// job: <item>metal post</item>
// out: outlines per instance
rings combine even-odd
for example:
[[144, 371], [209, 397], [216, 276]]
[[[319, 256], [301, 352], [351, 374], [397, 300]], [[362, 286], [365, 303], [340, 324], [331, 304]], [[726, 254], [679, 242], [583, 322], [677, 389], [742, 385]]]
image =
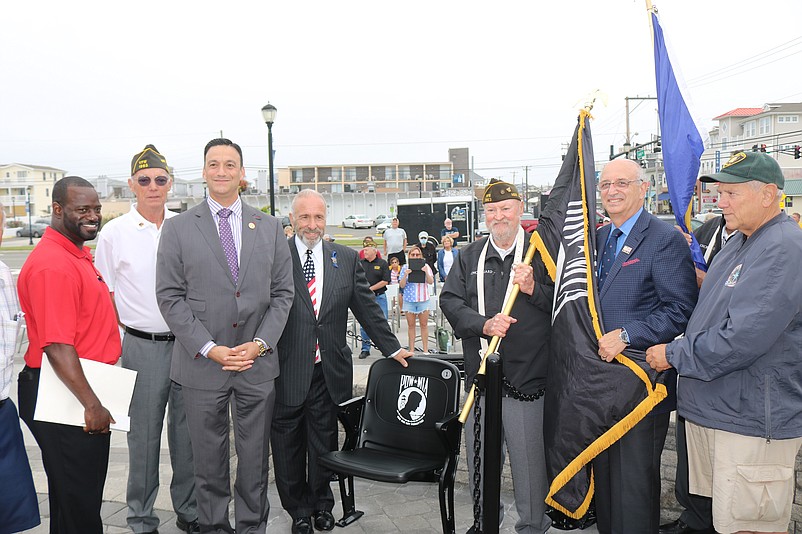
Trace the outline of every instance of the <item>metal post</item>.
[[501, 408], [502, 396], [502, 362], [497, 352], [487, 356], [486, 369], [486, 388], [484, 418], [484, 467], [482, 479], [483, 511], [483, 534], [498, 534], [499, 530], [497, 516], [500, 499], [501, 471], [501, 422], [502, 412]]
[[272, 122], [267, 122], [268, 130], [268, 140], [269, 162], [269, 194], [271, 215], [275, 216], [275, 204], [274, 181], [273, 151], [272, 140]]
[[30, 186], [26, 190], [26, 199], [28, 215], [29, 229], [29, 245], [33, 245], [32, 219], [32, 212], [30, 196]]

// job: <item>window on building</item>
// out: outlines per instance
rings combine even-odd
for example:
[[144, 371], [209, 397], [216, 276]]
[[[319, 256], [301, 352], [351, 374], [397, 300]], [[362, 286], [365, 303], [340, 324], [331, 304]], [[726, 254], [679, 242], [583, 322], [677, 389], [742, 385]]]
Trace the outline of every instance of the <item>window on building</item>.
[[27, 178], [27, 171], [23, 170], [18, 170], [17, 173], [17, 178]]
[[760, 135], [767, 135], [771, 133], [771, 117], [764, 117], [759, 120], [759, 131], [758, 129]]
[[789, 115], [785, 116], [781, 115], [782, 116], [778, 116], [778, 123], [798, 123], [799, 119], [799, 115]]
[[728, 142], [728, 138], [724, 137], [722, 137], [721, 140], [721, 149], [722, 151], [727, 150]]
[[756, 125], [755, 121], [750, 121], [744, 124], [744, 136], [747, 137], [754, 137], [755, 135], [756, 129]]

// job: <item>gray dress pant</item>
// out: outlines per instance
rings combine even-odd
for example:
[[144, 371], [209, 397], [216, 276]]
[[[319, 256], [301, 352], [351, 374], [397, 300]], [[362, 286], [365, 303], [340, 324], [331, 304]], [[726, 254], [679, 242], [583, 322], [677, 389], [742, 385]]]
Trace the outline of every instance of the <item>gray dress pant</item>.
[[[504, 450], [509, 456], [511, 473], [513, 481], [515, 505], [519, 518], [515, 526], [515, 532], [529, 534], [543, 534], [551, 527], [551, 520], [546, 514], [545, 498], [548, 492], [543, 437], [543, 414], [544, 398], [529, 402], [520, 401], [506, 396], [502, 401], [502, 463], [504, 459]], [[465, 425], [466, 447], [470, 489], [473, 496], [473, 481], [474, 413], [472, 409]], [[483, 444], [486, 425], [482, 421], [481, 438]], [[503, 516], [503, 509], [499, 510], [499, 523]], [[484, 415], [484, 396], [480, 403]], [[480, 454], [484, 454], [483, 446]]]
[[197, 520], [194, 478], [193, 458], [181, 386], [169, 379], [173, 342], [167, 341], [150, 341], [126, 334], [123, 339], [122, 366], [138, 372], [129, 414], [131, 428], [127, 435], [129, 456], [129, 468], [126, 500], [128, 505], [127, 524], [134, 533], [151, 532], [158, 528], [160, 520], [153, 510], [159, 487], [159, 468], [162, 430], [167, 407], [167, 433], [172, 471], [170, 489], [173, 508], [179, 518], [186, 522]]

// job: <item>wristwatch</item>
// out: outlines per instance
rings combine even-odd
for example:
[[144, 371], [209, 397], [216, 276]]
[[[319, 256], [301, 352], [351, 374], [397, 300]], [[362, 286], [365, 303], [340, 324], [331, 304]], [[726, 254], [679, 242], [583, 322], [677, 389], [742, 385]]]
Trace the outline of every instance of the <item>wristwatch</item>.
[[621, 331], [619, 335], [620, 340], [627, 346], [631, 345], [630, 344], [630, 340], [629, 336], [627, 332], [624, 328], [621, 328]]
[[259, 349], [258, 356], [261, 357], [265, 356], [268, 353], [273, 351], [260, 339], [256, 338], [253, 341], [256, 343]]

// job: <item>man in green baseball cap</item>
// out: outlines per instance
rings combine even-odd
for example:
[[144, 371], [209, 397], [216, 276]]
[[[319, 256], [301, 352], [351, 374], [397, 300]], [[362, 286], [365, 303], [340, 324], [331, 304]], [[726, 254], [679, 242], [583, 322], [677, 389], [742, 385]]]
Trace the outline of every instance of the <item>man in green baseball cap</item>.
[[780, 189], [784, 188], [784, 177], [776, 160], [763, 152], [746, 152], [740, 151], [733, 154], [718, 173], [700, 177], [701, 182], [741, 183], [755, 181], [776, 185]]
[[[716, 531], [786, 532], [790, 521], [795, 480], [792, 475], [798, 451], [802, 445], [802, 360], [799, 348], [802, 344], [802, 309], [802, 280], [798, 272], [802, 259], [802, 233], [792, 219], [781, 212], [779, 203], [785, 179], [777, 162], [765, 153], [735, 152], [719, 173], [701, 177], [701, 181], [718, 182], [719, 202], [729, 230], [737, 230], [744, 236], [731, 238], [721, 250], [704, 279], [698, 301], [682, 338], [646, 349], [646, 362], [659, 372], [673, 367], [679, 373], [677, 414], [685, 419], [685, 432], [688, 455], [689, 490], [693, 494], [712, 497], [713, 525]], [[772, 487], [771, 514], [763, 514], [761, 506], [752, 505], [754, 496], [765, 495], [766, 487]]]
[[747, 238], [767, 222], [780, 214], [779, 203], [784, 185], [784, 177], [776, 160], [762, 152], [742, 152], [734, 152], [719, 172], [699, 177], [702, 182], [715, 182], [719, 184], [719, 206], [723, 211], [728, 227], [742, 232]]

